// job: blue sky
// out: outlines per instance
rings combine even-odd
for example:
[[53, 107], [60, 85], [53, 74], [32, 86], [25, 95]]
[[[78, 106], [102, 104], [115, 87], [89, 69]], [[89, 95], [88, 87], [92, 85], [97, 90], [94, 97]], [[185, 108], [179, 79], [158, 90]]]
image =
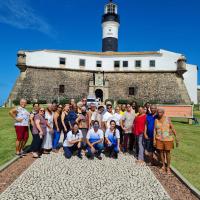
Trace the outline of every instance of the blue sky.
[[[26, 49], [30, 50], [39, 49], [57, 49], [76, 50], [101, 51], [101, 16], [103, 13], [103, 7], [108, 0], [14, 0], [0, 0], [0, 98], [0, 104], [6, 99], [16, 80], [19, 74], [19, 70], [16, 66], [16, 54], [19, 49]], [[189, 63], [200, 66], [200, 11], [199, 13], [200, 4], [200, 0], [170, 0], [166, 1], [158, 0], [114, 0], [119, 6], [119, 10], [121, 21], [119, 36], [119, 51], [143, 51], [164, 49], [185, 54]], [[200, 85], [200, 72], [198, 72], [199, 78]]]

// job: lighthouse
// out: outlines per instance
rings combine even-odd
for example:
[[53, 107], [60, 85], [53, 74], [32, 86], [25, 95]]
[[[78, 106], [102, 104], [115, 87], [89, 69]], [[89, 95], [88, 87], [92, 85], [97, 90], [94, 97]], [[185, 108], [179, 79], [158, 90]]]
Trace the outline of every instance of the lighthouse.
[[120, 21], [118, 13], [118, 9], [117, 5], [112, 2], [112, 0], [110, 0], [110, 2], [109, 3], [105, 5], [103, 17], [102, 15], [102, 51], [105, 52], [109, 51], [113, 52], [117, 52], [118, 50], [118, 32], [120, 24]]

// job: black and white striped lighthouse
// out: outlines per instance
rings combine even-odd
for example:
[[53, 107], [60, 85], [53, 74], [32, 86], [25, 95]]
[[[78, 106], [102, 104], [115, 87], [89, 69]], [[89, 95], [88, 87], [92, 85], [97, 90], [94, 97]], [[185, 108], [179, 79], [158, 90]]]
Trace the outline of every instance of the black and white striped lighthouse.
[[110, 0], [110, 1], [106, 6], [105, 4], [104, 14], [102, 17], [102, 32], [103, 30], [102, 37], [102, 50], [103, 52], [110, 51], [118, 51], [118, 32], [120, 24], [120, 21], [118, 13], [118, 9], [117, 5], [112, 2], [112, 0]]

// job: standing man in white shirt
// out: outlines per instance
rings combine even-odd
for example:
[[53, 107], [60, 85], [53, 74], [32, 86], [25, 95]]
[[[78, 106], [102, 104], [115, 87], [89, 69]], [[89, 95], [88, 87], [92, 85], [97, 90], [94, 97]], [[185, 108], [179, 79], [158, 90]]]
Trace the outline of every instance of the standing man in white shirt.
[[102, 129], [105, 131], [109, 128], [110, 128], [110, 121], [111, 121], [113, 117], [113, 114], [112, 105], [110, 104], [107, 105], [107, 110], [103, 116], [103, 121], [102, 119], [103, 125]]

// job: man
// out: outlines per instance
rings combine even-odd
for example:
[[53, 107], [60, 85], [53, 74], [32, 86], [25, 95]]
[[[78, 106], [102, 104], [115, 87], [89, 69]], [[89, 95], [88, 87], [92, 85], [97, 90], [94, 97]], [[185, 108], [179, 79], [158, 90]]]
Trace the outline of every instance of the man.
[[15, 128], [17, 137], [16, 142], [16, 155], [22, 156], [24, 155], [23, 148], [24, 148], [29, 136], [28, 129], [29, 124], [29, 120], [30, 114], [25, 108], [27, 104], [27, 102], [25, 99], [21, 99], [20, 102], [20, 106], [16, 107], [18, 108], [13, 108], [9, 113], [11, 117], [15, 120]]
[[53, 101], [52, 104], [52, 111], [54, 114], [57, 110], [58, 105], [56, 101]]
[[133, 122], [135, 118], [135, 112], [132, 108], [129, 102], [126, 107], [127, 107], [127, 111], [125, 113], [123, 117], [122, 115], [121, 125], [122, 131], [123, 129], [123, 152], [126, 153], [128, 149], [129, 146], [129, 150], [132, 150], [133, 140], [132, 142], [133, 134], [132, 132]]
[[147, 156], [149, 157], [150, 165], [153, 165], [153, 153], [155, 149], [153, 145], [154, 132], [154, 128], [155, 120], [156, 120], [158, 116], [157, 115], [157, 109], [156, 105], [151, 105], [150, 108], [151, 113], [147, 114], [146, 121], [145, 129], [144, 133], [145, 143], [145, 149], [147, 152]]
[[110, 127], [110, 121], [112, 120], [113, 116], [112, 106], [113, 105], [109, 104], [107, 106], [107, 111], [104, 113], [102, 121], [103, 123], [102, 129], [105, 131]]
[[99, 106], [97, 111], [93, 112], [91, 118], [91, 122], [93, 126], [94, 121], [98, 121], [101, 129], [102, 125], [102, 120], [103, 116], [104, 108], [103, 106]]
[[86, 137], [87, 145], [87, 149], [88, 153], [87, 154], [88, 158], [93, 159], [94, 159], [94, 154], [96, 153], [98, 159], [101, 160], [102, 160], [101, 154], [104, 147], [103, 144], [103, 139], [104, 135], [102, 130], [100, 129], [99, 128], [99, 123], [98, 121], [94, 121], [93, 128], [91, 128], [88, 132]]

